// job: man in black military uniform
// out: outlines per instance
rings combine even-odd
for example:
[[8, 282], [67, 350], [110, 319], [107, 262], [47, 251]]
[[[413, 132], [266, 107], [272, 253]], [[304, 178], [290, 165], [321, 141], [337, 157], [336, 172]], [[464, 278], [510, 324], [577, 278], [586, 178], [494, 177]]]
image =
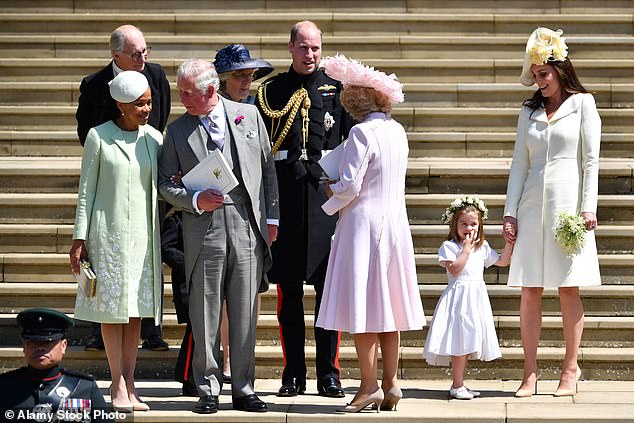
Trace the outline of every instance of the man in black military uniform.
[[[94, 422], [110, 422], [111, 413], [94, 379], [90, 376], [62, 369], [59, 365], [66, 350], [67, 344], [65, 337], [66, 330], [74, 325], [73, 320], [61, 312], [49, 309], [38, 308], [23, 311], [17, 315], [17, 323], [22, 329], [21, 338], [27, 366], [0, 375], [0, 411], [5, 419], [16, 421], [70, 421], [79, 416], [87, 417]], [[40, 420], [45, 416], [52, 416], [51, 420]]]
[[[321, 54], [321, 31], [313, 22], [304, 21], [293, 25], [288, 46], [292, 57], [292, 64], [288, 71], [268, 79], [260, 86], [256, 103], [268, 128], [276, 163], [280, 200], [280, 223], [277, 241], [272, 245], [273, 267], [268, 273], [270, 281], [278, 284], [278, 316], [285, 364], [278, 396], [293, 396], [304, 393], [306, 389], [305, 334], [303, 299], [303, 282], [315, 285], [316, 294], [315, 321], [319, 311], [331, 241], [337, 218], [326, 215], [320, 207], [326, 201], [325, 186], [319, 183], [322, 171], [318, 163], [323, 151], [333, 149], [343, 140], [354, 123], [338, 101], [342, 85], [324, 74], [318, 67]], [[315, 327], [317, 386], [320, 396], [343, 397], [338, 361], [339, 333]]]
[[[171, 104], [170, 87], [164, 71], [160, 64], [146, 62], [151, 48], [147, 46], [143, 33], [136, 27], [132, 25], [121, 25], [113, 31], [110, 38], [110, 47], [113, 60], [101, 70], [86, 77], [80, 83], [80, 94], [76, 113], [77, 127], [77, 134], [83, 147], [88, 132], [91, 128], [97, 126], [117, 117], [120, 113], [115, 104], [115, 100], [111, 97], [108, 83], [119, 73], [123, 71], [137, 71], [143, 73], [146, 77], [150, 86], [152, 99], [152, 109], [147, 123], [163, 133], [169, 117]], [[161, 327], [156, 325], [153, 318], [143, 318], [141, 330], [142, 347], [156, 351], [169, 351], [169, 345], [163, 340]], [[86, 350], [104, 350], [104, 346], [101, 331], [101, 325], [94, 323], [92, 336], [86, 344]], [[161, 201], [160, 208], [163, 213], [164, 206]]]

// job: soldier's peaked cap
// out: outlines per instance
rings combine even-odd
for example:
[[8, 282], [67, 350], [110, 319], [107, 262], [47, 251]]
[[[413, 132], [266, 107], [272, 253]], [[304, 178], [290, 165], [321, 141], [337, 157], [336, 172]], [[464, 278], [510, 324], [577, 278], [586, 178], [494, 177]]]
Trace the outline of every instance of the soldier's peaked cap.
[[35, 308], [21, 311], [17, 316], [17, 323], [22, 329], [21, 337], [26, 340], [43, 341], [51, 341], [64, 338], [66, 330], [74, 326], [74, 320], [63, 313], [56, 310], [44, 308]]

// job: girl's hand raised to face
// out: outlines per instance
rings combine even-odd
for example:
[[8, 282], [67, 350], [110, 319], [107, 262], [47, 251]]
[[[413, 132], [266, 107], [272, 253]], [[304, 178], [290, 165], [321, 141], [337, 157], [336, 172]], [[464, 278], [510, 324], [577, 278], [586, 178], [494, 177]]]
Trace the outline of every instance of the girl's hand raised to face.
[[476, 230], [472, 230], [472, 231], [468, 233], [463, 241], [463, 249], [467, 252], [471, 252], [476, 244], [479, 242], [479, 238], [477, 238], [477, 232]]

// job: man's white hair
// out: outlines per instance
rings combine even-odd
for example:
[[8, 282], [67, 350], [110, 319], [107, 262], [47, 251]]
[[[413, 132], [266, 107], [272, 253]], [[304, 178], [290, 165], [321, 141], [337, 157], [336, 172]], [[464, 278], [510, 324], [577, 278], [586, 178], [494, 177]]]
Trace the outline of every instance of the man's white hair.
[[202, 93], [204, 93], [208, 90], [209, 86], [214, 86], [215, 90], [218, 90], [220, 82], [215, 68], [211, 62], [201, 59], [191, 58], [182, 63], [177, 70], [177, 78], [186, 77], [194, 77], [194, 83], [196, 88]]

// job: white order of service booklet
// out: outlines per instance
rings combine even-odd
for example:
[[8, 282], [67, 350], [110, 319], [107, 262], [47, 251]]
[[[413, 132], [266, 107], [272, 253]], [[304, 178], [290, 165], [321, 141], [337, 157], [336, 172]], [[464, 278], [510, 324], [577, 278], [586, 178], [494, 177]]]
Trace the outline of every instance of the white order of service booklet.
[[209, 152], [206, 158], [201, 161], [193, 168], [188, 173], [183, 176], [182, 181], [186, 188], [189, 190], [203, 191], [209, 189], [213, 189], [225, 195], [238, 185], [238, 181], [229, 166], [221, 151], [218, 148]]
[[340, 179], [340, 175], [339, 170], [340, 165], [343, 155], [344, 146], [347, 141], [347, 140], [341, 143], [334, 149], [328, 152], [326, 152], [318, 162], [328, 177], [333, 180], [337, 180]]

